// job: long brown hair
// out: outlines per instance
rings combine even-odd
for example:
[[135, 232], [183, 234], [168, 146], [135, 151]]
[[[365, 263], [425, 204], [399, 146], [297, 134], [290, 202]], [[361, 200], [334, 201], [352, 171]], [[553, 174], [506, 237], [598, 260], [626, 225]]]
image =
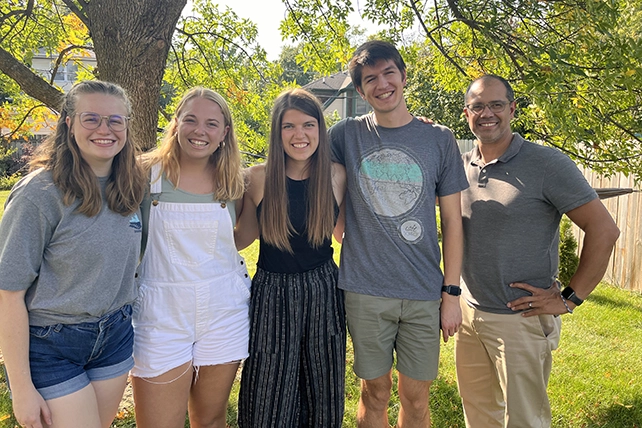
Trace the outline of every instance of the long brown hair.
[[329, 142], [322, 106], [314, 95], [302, 89], [290, 89], [280, 94], [273, 106], [269, 146], [269, 154], [267, 159], [264, 195], [259, 220], [261, 235], [266, 242], [284, 251], [293, 252], [289, 240], [294, 231], [288, 215], [288, 203], [285, 166], [286, 156], [281, 135], [282, 118], [287, 110], [295, 109], [318, 120], [319, 141], [318, 148], [310, 158], [308, 166], [309, 174], [306, 225], [307, 240], [313, 247], [320, 247], [326, 239], [331, 238], [335, 222], [334, 213], [334, 198], [332, 188], [332, 172]]
[[[173, 117], [165, 131], [159, 148], [143, 155], [143, 166], [148, 170], [155, 164], [160, 163], [163, 171], [176, 188], [179, 184], [181, 151], [177, 136], [178, 123], [187, 102], [195, 98], [204, 98], [217, 104], [221, 109], [225, 122], [225, 126], [229, 127], [223, 143], [210, 157], [209, 162], [213, 165], [215, 173], [214, 179], [217, 184], [214, 194], [215, 200], [226, 201], [240, 199], [245, 189], [245, 185], [240, 153], [235, 133], [230, 109], [222, 96], [214, 91], [203, 87], [194, 87], [185, 94], [179, 102]], [[158, 177], [152, 177], [153, 181]]]
[[[77, 200], [81, 201], [77, 211], [90, 217], [98, 214], [102, 207], [103, 201], [97, 177], [87, 162], [82, 158], [80, 150], [66, 122], [68, 116], [73, 124], [75, 119], [77, 101], [82, 95], [98, 93], [113, 96], [119, 99], [125, 104], [128, 116], [131, 116], [131, 105], [125, 91], [119, 86], [110, 82], [96, 81], [83, 81], [74, 85], [64, 98], [55, 132], [48, 137], [38, 149], [29, 164], [30, 172], [41, 167], [52, 171], [54, 184], [63, 192], [63, 203], [68, 206]], [[146, 181], [142, 169], [135, 160], [139, 149], [132, 139], [131, 134], [127, 129], [127, 138], [121, 151], [114, 157], [106, 189], [107, 204], [110, 210], [123, 215], [129, 215], [137, 211], [146, 189]]]

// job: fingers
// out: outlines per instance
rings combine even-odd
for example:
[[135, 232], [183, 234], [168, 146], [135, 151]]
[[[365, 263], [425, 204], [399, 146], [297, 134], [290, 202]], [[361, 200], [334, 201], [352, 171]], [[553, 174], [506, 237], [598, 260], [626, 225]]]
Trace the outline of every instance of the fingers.
[[454, 336], [457, 333], [460, 323], [451, 327], [445, 328], [442, 325], [442, 335], [444, 343], [446, 343], [450, 337]]
[[509, 284], [510, 287], [522, 289], [531, 293], [538, 292], [536, 291], [541, 290], [541, 288], [535, 287], [529, 284], [521, 282], [514, 282]]
[[47, 425], [52, 425], [53, 423], [51, 412], [46, 402], [43, 401], [41, 408], [41, 412], [42, 418], [46, 424]]

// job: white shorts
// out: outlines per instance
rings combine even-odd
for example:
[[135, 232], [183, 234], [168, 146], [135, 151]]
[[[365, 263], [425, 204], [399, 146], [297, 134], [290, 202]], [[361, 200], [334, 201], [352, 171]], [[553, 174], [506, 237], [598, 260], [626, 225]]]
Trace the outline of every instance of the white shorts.
[[191, 362], [195, 366], [223, 364], [244, 359], [248, 356], [250, 279], [244, 269], [213, 279], [185, 284], [140, 281], [139, 295], [134, 305], [133, 323], [134, 327], [134, 355], [135, 365], [131, 372], [133, 376], [145, 378], [156, 377], [187, 362]]

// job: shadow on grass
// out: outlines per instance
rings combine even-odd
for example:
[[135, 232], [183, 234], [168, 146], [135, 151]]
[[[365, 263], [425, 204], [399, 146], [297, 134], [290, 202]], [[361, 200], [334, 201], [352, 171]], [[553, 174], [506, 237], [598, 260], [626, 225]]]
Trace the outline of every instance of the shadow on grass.
[[591, 414], [586, 417], [584, 423], [580, 426], [588, 428], [642, 428], [642, 396], [634, 399], [633, 402], [625, 403], [614, 403], [604, 407], [600, 407], [591, 411]]
[[586, 300], [595, 303], [599, 305], [608, 307], [620, 310], [630, 311], [636, 311], [642, 313], [642, 306], [638, 305], [631, 304], [630, 302], [623, 299], [615, 299], [601, 295], [593, 294]]

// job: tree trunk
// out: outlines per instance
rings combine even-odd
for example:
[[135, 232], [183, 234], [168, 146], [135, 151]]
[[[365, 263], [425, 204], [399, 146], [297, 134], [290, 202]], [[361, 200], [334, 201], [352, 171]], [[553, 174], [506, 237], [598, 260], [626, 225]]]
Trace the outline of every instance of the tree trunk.
[[162, 80], [174, 30], [181, 13], [186, 4], [186, 0], [103, 0], [89, 2], [84, 10], [94, 46], [97, 62], [98, 79], [118, 83], [126, 90], [132, 103], [133, 113], [130, 130], [138, 143], [145, 150], [155, 147], [157, 138], [158, 110]]

